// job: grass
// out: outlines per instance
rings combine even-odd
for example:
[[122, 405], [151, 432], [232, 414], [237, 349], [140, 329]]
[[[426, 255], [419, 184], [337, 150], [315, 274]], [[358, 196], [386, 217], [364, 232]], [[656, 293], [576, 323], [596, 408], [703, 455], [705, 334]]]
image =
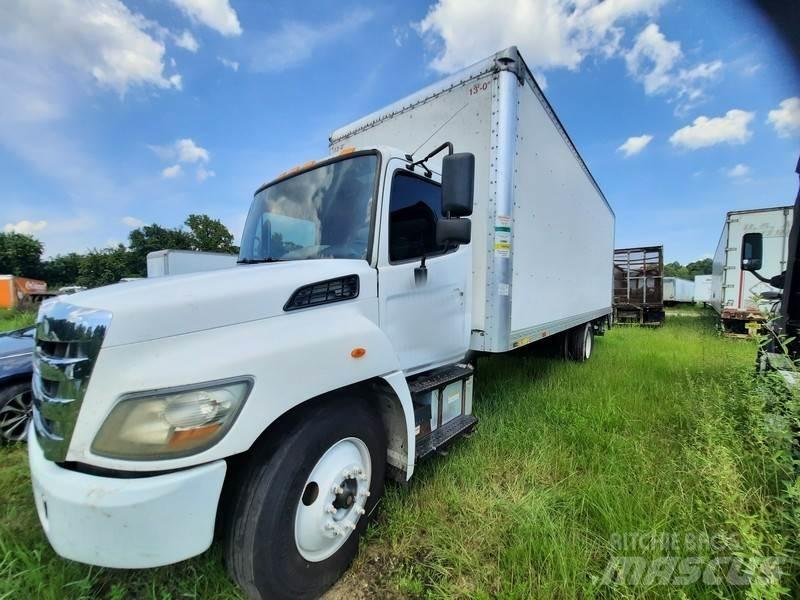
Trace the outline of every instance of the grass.
[[26, 311], [21, 311], [4, 309], [0, 309], [0, 332], [5, 331], [20, 329], [29, 325], [33, 324], [36, 316], [36, 312]]
[[[792, 557], [797, 548], [800, 487], [794, 479], [789, 427], [747, 373], [754, 362], [755, 344], [718, 337], [709, 317], [670, 317], [661, 329], [617, 328], [597, 340], [595, 357], [585, 365], [523, 354], [491, 358], [479, 364], [475, 408], [480, 421], [478, 434], [453, 446], [448, 455], [423, 462], [409, 486], [390, 485], [356, 563], [332, 592], [331, 597], [460, 598], [554, 598], [779, 596], [798, 584], [796, 563], [785, 564], [781, 585], [770, 580], [745, 586], [693, 584], [685, 586], [661, 585], [655, 582], [609, 587], [601, 582], [609, 562], [620, 556], [639, 555], [645, 558], [699, 556]], [[31, 497], [23, 447], [0, 450], [0, 598], [240, 598], [226, 577], [217, 547], [200, 557], [171, 567], [146, 571], [118, 571], [90, 568], [55, 557], [40, 531]], [[633, 544], [653, 534], [674, 536], [669, 546]]]

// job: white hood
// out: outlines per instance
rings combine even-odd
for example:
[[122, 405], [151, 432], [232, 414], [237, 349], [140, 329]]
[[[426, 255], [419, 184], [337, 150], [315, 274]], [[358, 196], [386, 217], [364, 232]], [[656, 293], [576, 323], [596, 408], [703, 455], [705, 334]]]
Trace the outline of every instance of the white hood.
[[351, 274], [360, 275], [361, 285], [359, 297], [376, 297], [377, 289], [365, 289], [365, 283], [377, 281], [371, 274], [372, 269], [364, 260], [316, 259], [311, 260], [249, 265], [238, 265], [234, 268], [120, 283], [71, 295], [63, 301], [76, 306], [104, 310], [112, 313], [112, 320], [104, 341], [103, 347], [134, 343], [257, 320], [285, 314], [283, 307], [294, 291], [304, 285]]

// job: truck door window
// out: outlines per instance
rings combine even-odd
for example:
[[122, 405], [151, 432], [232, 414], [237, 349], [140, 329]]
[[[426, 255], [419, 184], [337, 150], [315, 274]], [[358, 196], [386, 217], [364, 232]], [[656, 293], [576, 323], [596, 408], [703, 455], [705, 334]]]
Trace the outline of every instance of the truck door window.
[[400, 171], [393, 176], [390, 197], [389, 232], [389, 262], [399, 262], [442, 253], [445, 248], [436, 244], [436, 223], [442, 212], [441, 189], [439, 185], [423, 178], [406, 172]]

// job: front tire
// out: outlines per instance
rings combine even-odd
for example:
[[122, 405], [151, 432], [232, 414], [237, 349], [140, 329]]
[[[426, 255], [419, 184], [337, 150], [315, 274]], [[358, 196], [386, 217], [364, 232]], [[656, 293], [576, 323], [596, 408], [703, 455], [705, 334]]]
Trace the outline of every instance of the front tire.
[[367, 518], [383, 494], [386, 446], [384, 430], [379, 416], [367, 403], [359, 399], [338, 398], [313, 408], [303, 415], [278, 442], [257, 447], [239, 475], [230, 509], [230, 521], [224, 533], [226, 563], [232, 577], [253, 600], [317, 598], [336, 582], [357, 554], [359, 539], [367, 525]]

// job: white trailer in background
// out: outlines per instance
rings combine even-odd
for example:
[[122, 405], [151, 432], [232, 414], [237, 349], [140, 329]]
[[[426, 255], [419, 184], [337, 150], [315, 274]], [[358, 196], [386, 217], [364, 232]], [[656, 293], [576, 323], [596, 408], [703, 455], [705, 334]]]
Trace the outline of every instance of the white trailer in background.
[[777, 292], [776, 288], [760, 280], [752, 273], [741, 269], [741, 253], [743, 236], [748, 233], [761, 233], [763, 238], [763, 262], [759, 274], [768, 278], [781, 273], [786, 267], [788, 248], [788, 238], [792, 223], [793, 206], [735, 211], [728, 212], [713, 260], [711, 305], [720, 315], [723, 327], [727, 332], [742, 334], [747, 332], [747, 324], [763, 322], [764, 318], [762, 311], [768, 309], [772, 302], [760, 300], [759, 295], [765, 292]]
[[663, 298], [664, 302], [673, 304], [678, 303], [690, 303], [694, 301], [694, 282], [685, 279], [674, 277], [663, 277]]
[[710, 302], [712, 297], [712, 283], [713, 275], [698, 275], [694, 277], [694, 303], [701, 303], [705, 304]]
[[147, 277], [149, 278], [223, 269], [235, 266], [238, 256], [234, 254], [185, 250], [171, 250], [167, 249], [148, 253], [147, 258]]
[[48, 305], [40, 311], [34, 382], [35, 405], [29, 452], [36, 507], [48, 538], [58, 554], [78, 561], [111, 567], [142, 568], [174, 563], [205, 551], [218, 530], [231, 575], [252, 598], [318, 598], [351, 563], [370, 514], [382, 495], [385, 477], [408, 481], [418, 461], [473, 429], [474, 364], [486, 353], [504, 353], [548, 337], [557, 339], [565, 357], [587, 361], [611, 314], [614, 213], [515, 47], [510, 48], [332, 134], [330, 156], [289, 171], [257, 189], [246, 222], [238, 265], [228, 269], [151, 279], [82, 292]]

